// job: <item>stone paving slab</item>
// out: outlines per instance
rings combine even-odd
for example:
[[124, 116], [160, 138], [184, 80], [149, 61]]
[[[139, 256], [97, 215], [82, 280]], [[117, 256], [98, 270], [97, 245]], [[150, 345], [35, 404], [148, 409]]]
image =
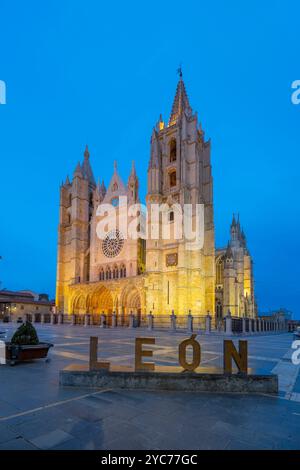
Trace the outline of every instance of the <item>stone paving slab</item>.
[[40, 449], [46, 450], [63, 444], [68, 441], [73, 439], [72, 435], [60, 429], [54, 429], [54, 430], [48, 433], [40, 435], [39, 436], [35, 438], [30, 440], [33, 445]]
[[4, 444], [5, 442], [13, 440], [18, 438], [19, 437], [19, 433], [14, 431], [10, 429], [5, 425], [4, 424], [0, 424], [0, 444]]
[[[0, 366], [1, 393], [0, 404], [0, 450], [7, 449], [147, 449], [300, 449], [300, 388], [299, 369], [281, 367], [289, 353], [293, 335], [286, 334], [265, 336], [252, 335], [249, 339], [250, 367], [263, 368], [270, 373], [276, 366], [281, 376], [282, 387], [278, 397], [260, 395], [254, 396], [243, 394], [239, 395], [179, 392], [162, 392], [111, 390], [96, 393], [86, 389], [60, 389], [58, 382], [58, 371], [74, 362], [77, 357], [88, 356], [89, 335], [99, 335], [100, 357], [109, 359], [112, 363], [133, 364], [134, 354], [134, 337], [139, 336], [156, 336], [155, 360], [159, 364], [177, 364], [179, 342], [188, 335], [182, 332], [169, 335], [164, 331], [118, 329], [114, 330], [64, 325], [40, 325], [37, 330], [42, 339], [53, 342], [55, 354], [50, 354], [51, 362], [47, 364], [43, 361], [13, 366]], [[222, 367], [222, 337], [199, 335], [203, 361], [208, 361], [209, 366]], [[286, 394], [286, 383], [290, 393]]]
[[24, 439], [20, 438], [16, 438], [6, 442], [2, 444], [0, 444], [0, 451], [3, 450], [39, 450], [35, 446], [28, 442]]

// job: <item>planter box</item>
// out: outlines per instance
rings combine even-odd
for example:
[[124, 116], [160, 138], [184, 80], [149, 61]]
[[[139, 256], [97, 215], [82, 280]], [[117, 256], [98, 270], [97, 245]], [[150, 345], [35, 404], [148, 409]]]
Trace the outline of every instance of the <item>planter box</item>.
[[40, 343], [36, 345], [15, 345], [10, 343], [6, 343], [6, 360], [10, 362], [12, 366], [16, 362], [30, 361], [32, 360], [46, 358], [50, 347], [53, 347], [53, 344], [49, 343]]

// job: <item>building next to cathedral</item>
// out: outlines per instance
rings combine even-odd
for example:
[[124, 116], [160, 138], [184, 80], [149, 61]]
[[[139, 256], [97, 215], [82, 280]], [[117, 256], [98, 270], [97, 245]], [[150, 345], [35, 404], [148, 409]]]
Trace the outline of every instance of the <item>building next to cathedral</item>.
[[[180, 76], [169, 120], [166, 124], [160, 119], [152, 133], [148, 171], [147, 212], [151, 213], [151, 204], [163, 204], [166, 209], [166, 218], [159, 217], [159, 237], [146, 239], [125, 237], [118, 225], [101, 240], [96, 232], [103, 216], [97, 208], [104, 204], [111, 204], [120, 216], [123, 209], [121, 201], [128, 199], [128, 223], [136, 214], [129, 209], [139, 203], [139, 182], [133, 163], [127, 184], [123, 183], [115, 164], [113, 174], [107, 190], [103, 182], [96, 184], [91, 167], [89, 151], [86, 147], [82, 164], [78, 163], [71, 181], [67, 178], [60, 191], [60, 212], [58, 246], [56, 305], [58, 312], [69, 313], [99, 315], [104, 313], [108, 318], [115, 311], [120, 325], [132, 312], [138, 318], [151, 312], [155, 317], [170, 315], [173, 311], [178, 317], [185, 316], [190, 312], [196, 316], [205, 316], [209, 311], [216, 321], [221, 320], [229, 310], [233, 316], [256, 317], [252, 261], [239, 219], [234, 216], [230, 228], [230, 239], [226, 248], [221, 249], [215, 248], [213, 201], [213, 182], [210, 155], [210, 141], [205, 140], [203, 131], [197, 120], [197, 114], [192, 111], [183, 80]], [[204, 222], [203, 245], [198, 249], [189, 250], [184, 236], [180, 238], [174, 236], [176, 213], [173, 207], [183, 208], [185, 204], [202, 205]], [[163, 225], [167, 223], [170, 229], [170, 235], [167, 239], [161, 236]], [[153, 221], [149, 215], [147, 221], [149, 230]]]

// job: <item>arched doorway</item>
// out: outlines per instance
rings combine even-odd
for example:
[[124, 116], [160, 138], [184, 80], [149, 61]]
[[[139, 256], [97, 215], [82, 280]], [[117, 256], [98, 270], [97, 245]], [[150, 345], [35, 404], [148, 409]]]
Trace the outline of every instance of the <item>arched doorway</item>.
[[85, 314], [86, 312], [86, 300], [84, 296], [85, 295], [80, 295], [74, 299], [72, 313], [75, 314]]
[[78, 324], [83, 324], [84, 322], [84, 316], [86, 312], [86, 300], [85, 296], [82, 294], [75, 298], [73, 304], [72, 313], [75, 314], [75, 323]]
[[108, 289], [103, 286], [97, 289], [88, 297], [87, 308], [88, 313], [92, 315], [92, 322], [95, 324], [99, 324], [100, 320], [100, 315], [103, 314], [106, 316], [106, 321], [107, 325], [111, 324], [111, 317], [113, 310], [113, 298], [111, 293]]
[[120, 307], [119, 313], [121, 317], [118, 322], [123, 325], [127, 325], [129, 316], [131, 314], [135, 315], [136, 326], [140, 326], [141, 316], [141, 299], [140, 294], [138, 290], [135, 286], [130, 285], [130, 286], [125, 287], [121, 295], [120, 303]]

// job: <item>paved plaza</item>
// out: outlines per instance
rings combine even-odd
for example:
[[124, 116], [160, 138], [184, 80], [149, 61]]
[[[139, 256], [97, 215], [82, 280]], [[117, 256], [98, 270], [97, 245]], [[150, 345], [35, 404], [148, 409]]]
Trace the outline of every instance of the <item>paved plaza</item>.
[[[52, 359], [46, 364], [44, 360], [13, 366], [0, 366], [1, 393], [0, 400], [0, 449], [173, 449], [300, 449], [300, 382], [299, 367], [291, 363], [291, 345], [293, 338], [291, 333], [262, 335], [253, 335], [247, 338], [249, 342], [249, 365], [257, 370], [274, 372], [279, 375], [279, 396], [167, 392], [155, 392], [77, 389], [58, 387], [58, 371], [71, 363], [86, 364], [88, 360], [89, 336], [99, 336], [100, 359], [108, 359], [115, 364], [134, 364], [134, 336], [155, 336], [154, 357], [156, 363], [162, 365], [178, 365], [178, 343], [190, 335], [183, 332], [160, 331], [128, 328], [104, 329], [90, 327], [46, 324], [37, 327], [40, 340], [50, 341], [55, 345], [48, 356]], [[202, 365], [222, 367], [223, 336], [213, 335], [200, 334], [197, 338], [202, 346]], [[16, 324], [0, 324], [0, 330], [6, 330], [7, 340], [16, 328]]]

